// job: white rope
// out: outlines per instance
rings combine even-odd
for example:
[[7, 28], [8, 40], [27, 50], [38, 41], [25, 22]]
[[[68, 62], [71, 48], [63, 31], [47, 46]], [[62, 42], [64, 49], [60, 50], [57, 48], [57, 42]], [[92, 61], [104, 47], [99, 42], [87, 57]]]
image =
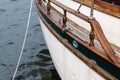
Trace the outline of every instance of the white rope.
[[25, 44], [27, 35], [28, 33], [28, 31], [30, 20], [32, 9], [33, 0], [31, 0], [31, 2], [29, 12], [27, 25], [25, 33], [23, 42], [21, 50], [19, 57], [18, 62], [16, 66], [16, 68], [14, 74], [12, 78], [12, 80], [14, 80], [17, 72], [18, 71], [18, 67], [19, 67], [22, 56]]

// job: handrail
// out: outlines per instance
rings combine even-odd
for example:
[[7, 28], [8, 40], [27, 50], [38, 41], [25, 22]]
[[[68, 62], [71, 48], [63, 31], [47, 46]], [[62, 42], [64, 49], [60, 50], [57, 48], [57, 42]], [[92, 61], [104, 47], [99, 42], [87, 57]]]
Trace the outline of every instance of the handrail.
[[[64, 14], [65, 16], [67, 11], [68, 12], [86, 21], [90, 23], [91, 27], [90, 42], [91, 42], [90, 45], [92, 42], [92, 46], [94, 46], [94, 42], [93, 44], [94, 38], [94, 32], [95, 32], [99, 42], [100, 42], [101, 45], [109, 59], [116, 64], [118, 64], [119, 63], [115, 55], [115, 53], [111, 46], [107, 40], [99, 23], [100, 22], [98, 22], [94, 19], [90, 19], [86, 16], [80, 13], [79, 13], [76, 11], [63, 5], [55, 0], [47, 0], [49, 1], [61, 8], [65, 11]], [[65, 23], [62, 25], [66, 25], [66, 21]]]
[[[42, 14], [41, 16], [39, 10], [37, 10], [38, 12], [38, 14], [48, 29], [52, 32], [55, 37], [56, 35], [56, 39], [57, 37], [60, 41], [60, 42], [64, 43], [67, 48], [68, 48], [73, 52], [74, 52], [75, 55], [82, 60], [90, 67], [93, 69], [102, 76], [106, 79], [113, 80], [117, 79], [108, 73], [103, 69], [97, 65], [94, 61], [89, 59], [82, 54], [77, 50], [73, 48], [70, 44], [66, 43], [66, 40], [62, 39], [62, 37], [61, 37], [57, 34], [56, 33], [51, 27], [52, 26], [48, 26], [50, 25], [42, 18]], [[46, 12], [44, 12], [45, 8], [44, 11], [42, 7], [40, 8], [39, 4], [38, 6], [39, 2], [37, 5], [37, 2], [36, 2], [37, 6], [35, 7], [39, 8], [43, 11], [44, 14], [46, 14]], [[49, 18], [50, 20], [50, 15]], [[39, 0], [35, 0], [37, 1]], [[48, 13], [48, 15], [49, 15], [49, 14]], [[60, 28], [60, 25], [59, 26]]]
[[[64, 16], [65, 15], [67, 14], [65, 13], [68, 12], [86, 21], [90, 23], [91, 27], [91, 33], [93, 34], [90, 34], [90, 43], [91, 41], [90, 45], [91, 43], [93, 47], [94, 46], [94, 42], [93, 44], [94, 38], [94, 32], [95, 32], [99, 42], [100, 42], [101, 45], [109, 59], [116, 64], [118, 64], [119, 63], [115, 55], [115, 53], [110, 44], [107, 40], [99, 23], [100, 22], [98, 22], [94, 19], [90, 19], [86, 16], [80, 13], [79, 13], [76, 11], [68, 7], [67, 7], [60, 3], [55, 0], [51, 0], [49, 1], [61, 8], [65, 11], [64, 14], [65, 12]], [[65, 24], [66, 22], [62, 25], [67, 25]]]
[[73, 14], [78, 17], [88, 22], [89, 22], [89, 18], [86, 16], [82, 14], [79, 14], [78, 11], [76, 11], [68, 7], [63, 5], [63, 4], [60, 3], [55, 0], [50, 0], [51, 2], [64, 10], [66, 10], [66, 11], [71, 13], [72, 14]]
[[95, 32], [98, 39], [102, 47], [107, 55], [114, 63], [118, 64], [119, 63], [116, 58], [115, 53], [111, 46], [107, 40], [100, 25], [99, 22], [98, 23], [95, 19], [91, 19], [93, 20], [90, 20], [91, 27], [94, 29], [94, 33]]

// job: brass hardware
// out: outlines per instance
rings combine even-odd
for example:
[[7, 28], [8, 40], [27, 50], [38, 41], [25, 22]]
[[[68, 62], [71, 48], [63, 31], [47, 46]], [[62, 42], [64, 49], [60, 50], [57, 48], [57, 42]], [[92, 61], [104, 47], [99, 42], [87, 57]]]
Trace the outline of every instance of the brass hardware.
[[71, 28], [66, 27], [65, 26], [62, 30], [63, 33], [65, 33], [71, 30], [69, 29]]

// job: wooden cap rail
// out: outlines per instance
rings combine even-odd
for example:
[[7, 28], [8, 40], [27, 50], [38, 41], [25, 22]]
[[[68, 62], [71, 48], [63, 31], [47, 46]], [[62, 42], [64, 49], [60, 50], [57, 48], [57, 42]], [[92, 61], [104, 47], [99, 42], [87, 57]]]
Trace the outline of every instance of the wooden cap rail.
[[[61, 42], [65, 44], [65, 46], [69, 48], [73, 53], [81, 59], [89, 66], [92, 68], [101, 75], [105, 78], [107, 79], [105, 80], [116, 80], [116, 78], [112, 76], [101, 68], [96, 64], [95, 65], [94, 61], [91, 61], [77, 50], [73, 48], [69, 43], [68, 45], [66, 41], [65, 43], [66, 40], [62, 39], [50, 26], [44, 19], [40, 13], [39, 8], [41, 11], [42, 9], [42, 11], [50, 20], [54, 22], [55, 21], [51, 18], [50, 17], [45, 8], [44, 8], [40, 5], [39, 0], [35, 0], [37, 6], [35, 6], [39, 9], [37, 11], [39, 16], [40, 16], [41, 20], [45, 23], [46, 27], [58, 38]], [[89, 20], [89, 21], [91, 25], [91, 27], [93, 30], [94, 32], [94, 28], [95, 30], [97, 26], [100, 27], [99, 23], [95, 20], [93, 19]], [[75, 38], [77, 38], [76, 41], [78, 39], [80, 42], [79, 38], [75, 37], [76, 36], [73, 37], [73, 34], [72, 33], [68, 32], [66, 32], [70, 34], [68, 35], [72, 34], [72, 37]], [[61, 25], [57, 23], [55, 23], [60, 29]], [[94, 47], [89, 47], [95, 49], [97, 48]], [[105, 59], [111, 62], [113, 60], [110, 61], [109, 59]], [[116, 66], [120, 68], [120, 64], [119, 66]], [[95, 31], [97, 31], [96, 29]], [[106, 58], [108, 58], [107, 56]]]
[[[95, 9], [108, 14], [114, 16], [118, 18], [120, 18], [120, 6], [118, 6], [111, 4], [108, 3], [100, 0], [95, 0], [95, 4], [94, 7], [95, 5], [94, 9]], [[84, 3], [84, 5], [89, 6], [90, 8], [91, 4], [91, 0], [85, 0]], [[80, 0], [72, 0], [79, 3], [83, 2]]]
[[[90, 23], [91, 25], [91, 33], [93, 33], [91, 36], [90, 34], [90, 41], [91, 43], [89, 44], [95, 45], [93, 44], [94, 38], [94, 31], [95, 32], [98, 39], [101, 45], [109, 59], [117, 65], [119, 63], [115, 55], [115, 53], [111, 46], [107, 40], [105, 36], [99, 23], [94, 19], [88, 19], [90, 18], [86, 16], [80, 13], [79, 13], [76, 11], [68, 7], [67, 7], [64, 5], [60, 3], [55, 0], [50, 0], [50, 2], [51, 2], [64, 10], [65, 15], [66, 15], [66, 11], [84, 20]], [[65, 26], [65, 23], [64, 24]]]
[[115, 55], [115, 53], [111, 46], [107, 40], [100, 25], [96, 20], [90, 20], [91, 27], [93, 28], [100, 43], [105, 52], [109, 58], [110, 59], [115, 63], [118, 64], [119, 63]]
[[82, 14], [79, 14], [78, 11], [76, 11], [60, 3], [55, 0], [49, 0], [56, 5], [64, 10], [65, 10], [70, 13], [73, 14], [78, 17], [88, 22], [89, 22], [89, 18], [86, 16]]
[[99, 0], [95, 0], [95, 5], [96, 5], [102, 8], [107, 9], [113, 12], [120, 13], [120, 6], [119, 6], [112, 4]]
[[[42, 16], [41, 14], [40, 16], [39, 10], [37, 10], [38, 14], [39, 15], [41, 19], [49, 30], [52, 32], [55, 37], [56, 35], [56, 39], [57, 37], [61, 42], [65, 44], [65, 46], [71, 50], [77, 57], [83, 60], [86, 64], [97, 72], [105, 78], [107, 79], [105, 80], [116, 80], [116, 78], [111, 75], [104, 70], [100, 67], [92, 60], [91, 60], [86, 57], [81, 53], [77, 50], [73, 48], [70, 44], [68, 44], [66, 40], [65, 40], [61, 37], [59, 37], [61, 36], [57, 34], [50, 26], [44, 19]], [[37, 1], [39, 0], [35, 0], [37, 5], [37, 8], [41, 9], [43, 12], [44, 13], [47, 13], [47, 11], [45, 12], [45, 10], [40, 6], [39, 5], [40, 3], [37, 4]], [[49, 14], [48, 13], [48, 15], [49, 15]], [[50, 17], [49, 18], [50, 20]]]

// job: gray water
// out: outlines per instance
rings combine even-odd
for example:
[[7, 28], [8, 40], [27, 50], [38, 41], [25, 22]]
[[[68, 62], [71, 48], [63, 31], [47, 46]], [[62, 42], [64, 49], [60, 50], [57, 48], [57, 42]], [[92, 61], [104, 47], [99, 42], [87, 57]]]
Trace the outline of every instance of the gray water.
[[[20, 53], [26, 28], [29, 11], [30, 3], [31, 0], [0, 0], [0, 80], [11, 80], [15, 70]], [[35, 9], [35, 5], [33, 3], [33, 7], [31, 17], [30, 26], [29, 28], [26, 42], [22, 57], [18, 70], [16, 75], [15, 80], [60, 80], [57, 74], [53, 64], [44, 40], [42, 32], [40, 26], [37, 14]]]

